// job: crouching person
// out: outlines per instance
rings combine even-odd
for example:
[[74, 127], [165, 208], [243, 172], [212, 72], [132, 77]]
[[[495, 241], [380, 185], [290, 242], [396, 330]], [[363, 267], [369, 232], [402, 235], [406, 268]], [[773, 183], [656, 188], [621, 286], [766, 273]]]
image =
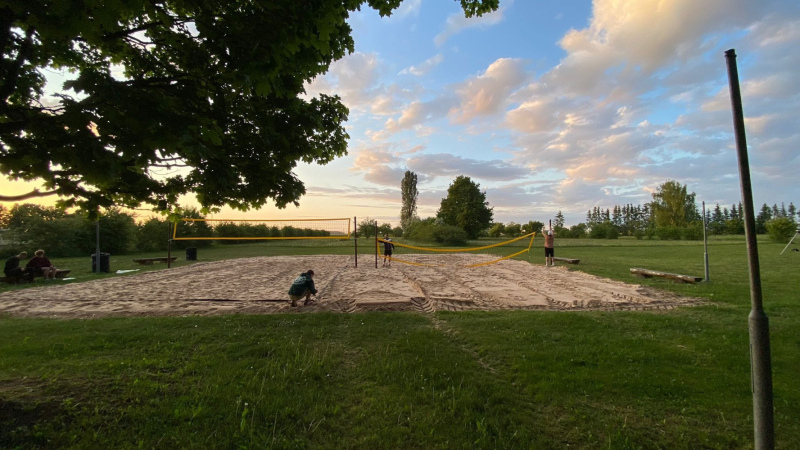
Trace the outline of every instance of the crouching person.
[[313, 278], [314, 274], [314, 270], [308, 270], [308, 271], [299, 275], [293, 282], [288, 293], [290, 297], [292, 307], [296, 307], [298, 300], [305, 298], [304, 305], [308, 305], [316, 302], [310, 298], [312, 295], [316, 295], [317, 291], [314, 284]]

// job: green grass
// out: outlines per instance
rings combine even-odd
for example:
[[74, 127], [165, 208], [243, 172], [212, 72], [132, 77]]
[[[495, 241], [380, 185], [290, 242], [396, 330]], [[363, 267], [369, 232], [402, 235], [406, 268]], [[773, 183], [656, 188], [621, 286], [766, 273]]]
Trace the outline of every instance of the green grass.
[[[331, 314], [63, 320], [0, 317], [0, 447], [149, 448], [455, 448], [752, 448], [752, 413], [747, 324], [750, 300], [744, 239], [721, 239], [710, 242], [711, 283], [681, 285], [658, 279], [638, 280], [627, 272], [633, 266], [702, 276], [703, 249], [698, 242], [557, 240], [557, 255], [581, 259], [581, 264], [570, 268], [708, 299], [708, 305], [659, 313], [627, 312], [444, 312], [429, 316], [407, 313]], [[797, 252], [779, 255], [782, 245], [759, 242], [764, 301], [771, 328], [777, 448], [800, 448], [800, 350]], [[353, 251], [337, 247], [247, 245], [199, 249], [200, 260], [251, 256]], [[542, 259], [538, 241], [533, 262]], [[112, 270], [123, 266], [112, 259]]]

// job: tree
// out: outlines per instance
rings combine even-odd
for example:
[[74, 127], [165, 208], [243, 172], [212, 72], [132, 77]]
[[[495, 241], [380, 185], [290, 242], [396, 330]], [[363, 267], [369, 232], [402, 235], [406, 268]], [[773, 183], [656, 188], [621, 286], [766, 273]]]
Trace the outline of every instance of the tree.
[[[540, 233], [543, 226], [545, 225], [541, 222], [537, 221], [530, 221], [527, 223], [522, 225], [522, 230], [521, 230], [523, 234], [528, 234], [533, 232]], [[558, 230], [558, 228], [554, 227], [555, 230]]]
[[418, 197], [417, 182], [418, 178], [415, 173], [407, 170], [401, 182], [401, 187], [402, 203], [400, 219], [401, 223], [401, 227], [406, 228], [410, 225], [411, 221], [416, 217], [417, 209], [417, 201]]
[[767, 222], [772, 219], [772, 211], [771, 209], [765, 202], [756, 218], [755, 225], [757, 235], [758, 234], [763, 234], [767, 232], [766, 225]]
[[[306, 188], [293, 172], [298, 162], [325, 164], [347, 153], [347, 135], [344, 126], [349, 111], [337, 96], [304, 97], [304, 84], [327, 71], [330, 64], [355, 50], [347, 17], [366, 3], [385, 17], [400, 5], [401, 0], [319, 0], [312, 2], [291, 0], [222, 2], [217, 1], [135, 0], [102, 4], [95, 2], [74, 2], [59, 8], [40, 0], [2, 3], [0, 18], [0, 172], [10, 178], [42, 182], [47, 190], [0, 198], [7, 201], [58, 194], [60, 206], [79, 206], [91, 212], [114, 205], [137, 207], [143, 203], [156, 205], [160, 198], [175, 203], [179, 195], [194, 192], [203, 209], [226, 205], [242, 210], [264, 206], [270, 199], [279, 207], [298, 203]], [[57, 92], [55, 104], [45, 97], [45, 71], [53, 70], [74, 74]], [[460, 0], [467, 18], [497, 9], [500, 0]]]
[[505, 225], [502, 223], [497, 222], [493, 224], [488, 232], [488, 236], [495, 238], [500, 237], [505, 231]]
[[661, 184], [656, 192], [652, 194], [653, 198], [651, 205], [656, 227], [669, 226], [684, 227], [688, 223], [699, 218], [695, 202], [695, 193], [687, 194], [687, 185], [682, 185], [673, 179]]
[[553, 225], [554, 229], [559, 229], [564, 227], [565, 218], [564, 217], [561, 211], [560, 209], [556, 214]]
[[11, 215], [10, 210], [5, 207], [4, 205], [0, 205], [0, 229], [5, 229], [9, 226], [8, 225]]
[[376, 232], [377, 220], [368, 217], [361, 220], [358, 224], [358, 235], [367, 238], [374, 237]]
[[768, 221], [766, 225], [769, 235], [773, 241], [782, 243], [787, 241], [795, 234], [797, 225], [792, 219], [785, 217], [779, 217]]
[[393, 229], [390, 223], [382, 223], [378, 228], [379, 237], [380, 236], [384, 236], [390, 234], [391, 234]]
[[505, 227], [505, 233], [510, 237], [517, 237], [521, 235], [521, 225], [513, 222], [512, 222]]
[[465, 230], [470, 239], [475, 239], [491, 225], [494, 210], [488, 206], [485, 192], [480, 191], [479, 185], [466, 176], [458, 176], [449, 187], [447, 197], [442, 200], [440, 208], [437, 213], [437, 217], [441, 218], [446, 224], [459, 227]]

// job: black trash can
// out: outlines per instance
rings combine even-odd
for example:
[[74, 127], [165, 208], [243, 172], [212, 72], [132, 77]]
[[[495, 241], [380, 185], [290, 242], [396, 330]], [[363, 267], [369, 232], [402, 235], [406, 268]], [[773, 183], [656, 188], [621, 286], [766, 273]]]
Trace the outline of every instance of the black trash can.
[[[101, 252], [100, 257], [99, 267], [101, 272], [110, 273], [110, 254]], [[92, 254], [92, 272], [95, 273], [97, 272], [96, 254]]]
[[186, 249], [186, 260], [189, 261], [196, 261], [197, 259], [197, 248], [191, 247], [187, 248]]

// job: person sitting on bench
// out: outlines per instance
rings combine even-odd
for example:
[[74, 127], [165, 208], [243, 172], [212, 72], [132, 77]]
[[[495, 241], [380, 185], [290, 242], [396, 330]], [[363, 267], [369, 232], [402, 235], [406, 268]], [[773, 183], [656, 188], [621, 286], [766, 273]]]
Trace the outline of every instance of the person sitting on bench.
[[44, 256], [44, 250], [37, 250], [34, 254], [35, 256], [28, 261], [25, 268], [32, 270], [35, 276], [43, 276], [46, 280], [55, 279], [57, 271], [56, 267], [52, 264], [48, 258]]
[[30, 282], [32, 282], [34, 277], [33, 269], [23, 269], [19, 267], [20, 261], [27, 258], [27, 252], [23, 251], [17, 255], [13, 256], [6, 261], [4, 268], [4, 274], [6, 277], [20, 279], [26, 279]]

